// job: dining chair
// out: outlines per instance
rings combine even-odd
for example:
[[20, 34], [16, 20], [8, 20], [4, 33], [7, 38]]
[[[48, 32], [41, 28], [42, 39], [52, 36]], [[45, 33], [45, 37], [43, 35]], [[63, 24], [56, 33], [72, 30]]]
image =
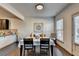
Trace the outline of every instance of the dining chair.
[[56, 33], [51, 33], [51, 36], [50, 36], [52, 40], [53, 40], [55, 44], [57, 44]]
[[40, 53], [41, 55], [44, 51], [44, 54], [49, 54], [50, 56], [49, 47], [49, 43], [50, 41], [49, 40], [51, 39], [47, 38], [40, 38]]
[[46, 34], [42, 33], [41, 35], [40, 33], [40, 37], [46, 37]]
[[32, 50], [32, 55], [33, 53], [33, 38], [24, 38], [24, 57], [25, 55], [25, 50]]

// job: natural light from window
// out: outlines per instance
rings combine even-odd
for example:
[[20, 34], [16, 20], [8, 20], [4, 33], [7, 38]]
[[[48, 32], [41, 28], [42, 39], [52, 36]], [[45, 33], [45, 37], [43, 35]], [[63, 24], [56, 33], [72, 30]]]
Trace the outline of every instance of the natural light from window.
[[63, 19], [59, 19], [61, 20], [57, 20], [56, 23], [56, 35], [57, 39], [63, 42]]
[[74, 26], [73, 24], [74, 28], [74, 34], [73, 32], [74, 36], [74, 40], [76, 44], [77, 42], [79, 45], [79, 16], [75, 16], [73, 19], [74, 24], [73, 22]]

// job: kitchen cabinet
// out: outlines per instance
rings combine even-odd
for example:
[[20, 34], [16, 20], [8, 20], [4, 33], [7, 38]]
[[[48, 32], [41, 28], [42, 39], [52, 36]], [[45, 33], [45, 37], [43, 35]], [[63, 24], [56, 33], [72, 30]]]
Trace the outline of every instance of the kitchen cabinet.
[[14, 34], [12, 35], [11, 35], [0, 37], [0, 49], [9, 45], [17, 41], [15, 40], [17, 39], [15, 34]]

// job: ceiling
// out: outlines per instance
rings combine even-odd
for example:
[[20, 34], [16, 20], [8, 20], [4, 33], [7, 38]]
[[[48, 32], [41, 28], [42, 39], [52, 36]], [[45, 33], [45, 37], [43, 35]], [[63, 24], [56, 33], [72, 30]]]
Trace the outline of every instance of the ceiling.
[[36, 10], [35, 7], [36, 3], [10, 3], [10, 5], [18, 11], [25, 17], [51, 17], [56, 15], [61, 11], [67, 6], [70, 4], [67, 3], [44, 3], [44, 9], [40, 11]]

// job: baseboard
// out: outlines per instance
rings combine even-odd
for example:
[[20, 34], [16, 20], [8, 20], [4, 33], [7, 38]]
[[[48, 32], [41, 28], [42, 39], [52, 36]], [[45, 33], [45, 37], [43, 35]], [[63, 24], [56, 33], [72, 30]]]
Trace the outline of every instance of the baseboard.
[[69, 52], [64, 48], [62, 47], [58, 44], [56, 44], [56, 47], [60, 49], [58, 50], [61, 50], [62, 52], [62, 50], [67, 53], [70, 55], [68, 56], [75, 56]]

